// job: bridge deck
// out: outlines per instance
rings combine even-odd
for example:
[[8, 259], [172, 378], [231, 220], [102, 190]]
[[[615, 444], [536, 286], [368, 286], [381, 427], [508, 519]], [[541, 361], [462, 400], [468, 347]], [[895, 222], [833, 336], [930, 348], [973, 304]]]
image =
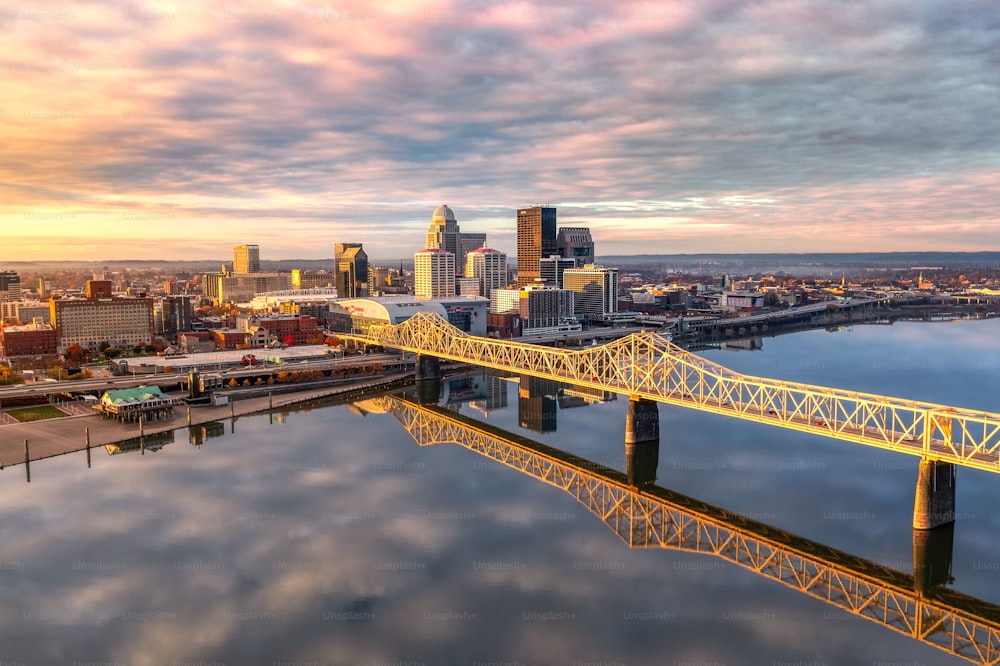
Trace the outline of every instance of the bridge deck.
[[581, 350], [569, 350], [467, 335], [434, 313], [419, 313], [398, 326], [374, 326], [365, 334], [340, 334], [346, 339], [565, 382], [744, 419], [994, 472], [1000, 472], [1000, 414], [899, 398], [740, 374], [682, 349], [653, 332], [636, 333], [609, 343]]

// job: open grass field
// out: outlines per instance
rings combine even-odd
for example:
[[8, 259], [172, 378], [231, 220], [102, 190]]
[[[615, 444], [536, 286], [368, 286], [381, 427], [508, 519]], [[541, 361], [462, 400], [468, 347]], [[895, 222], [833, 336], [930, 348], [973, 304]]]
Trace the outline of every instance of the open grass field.
[[13, 418], [21, 422], [28, 422], [48, 419], [65, 417], [66, 413], [52, 406], [46, 405], [9, 410], [7, 413]]

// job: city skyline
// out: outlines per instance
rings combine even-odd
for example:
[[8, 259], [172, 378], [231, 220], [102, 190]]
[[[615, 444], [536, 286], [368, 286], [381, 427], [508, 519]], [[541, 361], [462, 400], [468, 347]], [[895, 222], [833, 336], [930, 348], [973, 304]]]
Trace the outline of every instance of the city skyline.
[[540, 204], [558, 208], [560, 225], [590, 227], [603, 255], [729, 252], [976, 251], [1000, 246], [994, 207], [1000, 193], [996, 66], [1000, 12], [991, 2], [886, 3], [846, 8], [805, 0], [765, 4], [722, 0], [706, 3], [584, 3], [562, 8], [519, 2], [487, 7], [447, 2], [419, 8], [388, 4], [220, 6], [69, 3], [47, 11], [9, 5], [1, 32], [8, 47], [0, 63], [6, 87], [0, 157], [2, 260], [211, 259], [228, 256], [235, 242], [259, 243], [270, 258], [325, 259], [339, 238], [364, 242], [374, 262], [410, 256], [422, 246], [430, 211], [448, 202], [468, 233], [486, 233], [492, 247], [514, 257], [517, 208]]

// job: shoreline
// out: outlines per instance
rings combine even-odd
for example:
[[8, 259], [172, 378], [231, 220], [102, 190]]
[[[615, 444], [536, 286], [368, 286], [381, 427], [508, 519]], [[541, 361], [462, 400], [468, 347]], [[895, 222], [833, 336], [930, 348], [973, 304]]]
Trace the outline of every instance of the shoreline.
[[[101, 418], [95, 413], [0, 426], [0, 469], [26, 464], [25, 439], [28, 443], [27, 463], [119, 443], [140, 437], [140, 425]], [[164, 420], [144, 423], [141, 433], [143, 437], [224, 420], [268, 412], [317, 400], [333, 398], [359, 398], [369, 391], [380, 393], [397, 385], [405, 385], [413, 381], [413, 372], [394, 374], [336, 386], [312, 387], [304, 384], [300, 390], [268, 396], [249, 397], [230, 401], [227, 405], [190, 407], [182, 404], [176, 406], [172, 415]]]

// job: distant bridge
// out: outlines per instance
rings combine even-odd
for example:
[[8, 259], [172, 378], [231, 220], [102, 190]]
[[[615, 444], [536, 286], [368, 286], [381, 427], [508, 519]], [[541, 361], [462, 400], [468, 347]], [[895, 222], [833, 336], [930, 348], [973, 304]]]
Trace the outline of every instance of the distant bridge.
[[462, 362], [626, 394], [630, 397], [678, 405], [918, 456], [927, 460], [951, 463], [1000, 473], [1000, 414], [886, 396], [740, 374], [684, 350], [652, 331], [636, 333], [606, 344], [580, 350], [572, 350], [473, 336], [459, 330], [434, 313], [420, 312], [400, 325], [375, 325], [365, 334], [339, 334], [343, 339], [413, 352], [419, 355]]
[[[638, 488], [630, 485], [624, 474], [434, 406], [422, 406], [399, 396], [387, 395], [374, 400], [397, 419], [420, 446], [453, 442], [569, 493], [617, 534], [630, 548], [660, 548], [706, 554], [720, 558], [862, 618], [974, 663], [993, 666], [1000, 664], [1000, 607], [943, 587], [921, 593], [922, 584], [912, 576], [654, 485]], [[914, 562], [914, 570], [923, 569], [920, 562]]]

